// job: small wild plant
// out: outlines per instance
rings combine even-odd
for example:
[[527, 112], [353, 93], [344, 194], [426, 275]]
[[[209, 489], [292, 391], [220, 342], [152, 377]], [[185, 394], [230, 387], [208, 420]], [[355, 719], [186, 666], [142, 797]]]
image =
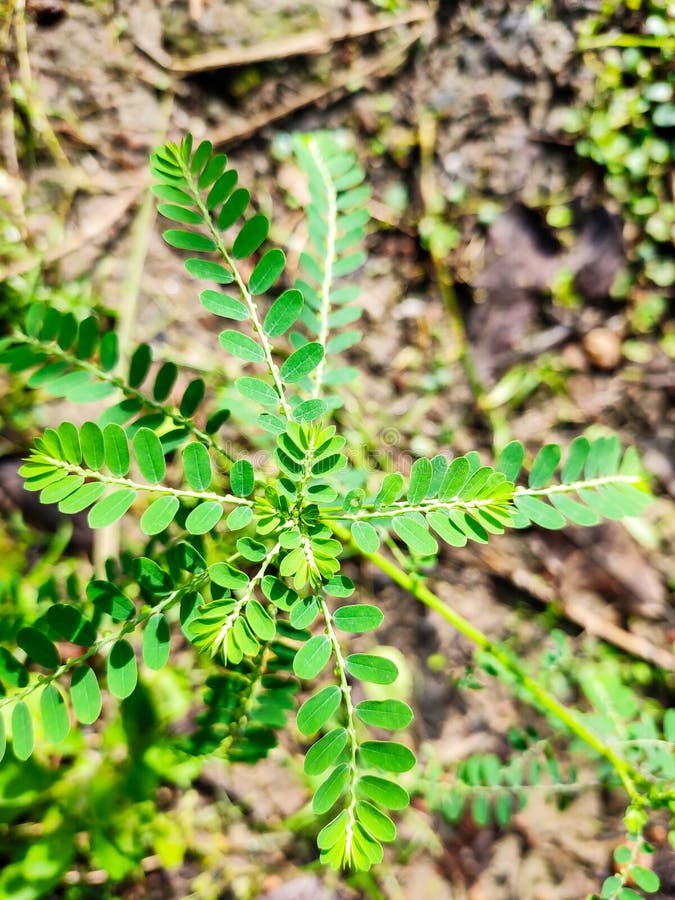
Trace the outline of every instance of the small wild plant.
[[[226, 406], [199, 413], [206, 389], [201, 377], [191, 381], [176, 404], [171, 400], [179, 369], [171, 360], [155, 365], [148, 344], [138, 346], [124, 375], [117, 374], [117, 337], [90, 317], [80, 320], [39, 303], [29, 307], [24, 328], [2, 342], [0, 360], [13, 372], [31, 372], [27, 385], [76, 402], [112, 401], [100, 418], [77, 427], [69, 421], [43, 431], [21, 471], [26, 488], [69, 515], [87, 510], [91, 528], [109, 527], [133, 508], [141, 507], [140, 528], [149, 539], [144, 556], [112, 558], [81, 594], [53, 598], [37, 620], [17, 630], [15, 652], [0, 647], [0, 757], [9, 732], [14, 757], [26, 761], [33, 751], [36, 731], [45, 742], [62, 741], [74, 721], [89, 726], [102, 712], [101, 686], [120, 701], [133, 694], [141, 670], [166, 665], [179, 633], [210, 661], [202, 714], [182, 750], [255, 764], [274, 746], [301, 689], [309, 694], [296, 711], [295, 727], [309, 745], [303, 766], [315, 785], [313, 800], [322, 862], [365, 871], [383, 859], [382, 843], [397, 837], [390, 811], [403, 810], [410, 800], [400, 777], [416, 765], [405, 735], [414, 713], [401, 699], [355, 699], [355, 681], [389, 686], [399, 675], [395, 663], [383, 654], [350, 650], [350, 635], [376, 631], [384, 616], [340, 570], [345, 551], [365, 557], [478, 645], [478, 663], [585, 744], [629, 795], [631, 832], [639, 841], [648, 809], [675, 804], [668, 753], [639, 758], [597, 720], [561, 705], [507, 648], [492, 642], [427, 588], [420, 571], [433, 565], [441, 543], [457, 547], [534, 524], [549, 530], [638, 514], [651, 502], [637, 454], [611, 437], [574, 439], [564, 455], [557, 444], [544, 445], [522, 477], [526, 449], [517, 440], [505, 446], [494, 466], [484, 464], [476, 451], [453, 459], [446, 453], [416, 460], [407, 478], [395, 471], [364, 481], [332, 419], [357, 371], [343, 362], [341, 354], [359, 342], [359, 290], [348, 278], [364, 264], [369, 192], [356, 157], [331, 133], [296, 137], [295, 152], [308, 180], [307, 245], [299, 260], [302, 275], [291, 287], [277, 288], [287, 262], [280, 248], [265, 249], [269, 220], [259, 213], [247, 214], [251, 198], [222, 153], [213, 154], [210, 142], [166, 144], [151, 156], [160, 213], [177, 224], [163, 233], [170, 246], [186, 252], [185, 269], [204, 286], [199, 299], [205, 310], [226, 321], [218, 339], [223, 350], [246, 364]], [[218, 435], [232, 410], [271, 452], [256, 469], [244, 454], [234, 456]], [[487, 763], [467, 764], [466, 784], [481, 783]], [[504, 789], [497, 816], [508, 822], [509, 791]], [[488, 781], [502, 778], [497, 760], [490, 760]], [[602, 897], [624, 897], [625, 880]], [[673, 741], [675, 722], [667, 716], [665, 739]], [[653, 747], [665, 746], [659, 732]]]

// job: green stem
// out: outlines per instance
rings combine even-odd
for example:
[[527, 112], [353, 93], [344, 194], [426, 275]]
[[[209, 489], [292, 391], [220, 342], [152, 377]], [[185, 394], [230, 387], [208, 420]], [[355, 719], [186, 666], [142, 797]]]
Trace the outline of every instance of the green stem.
[[582, 51], [602, 49], [610, 47], [631, 48], [652, 48], [662, 50], [675, 50], [675, 37], [667, 36], [649, 36], [633, 34], [610, 34], [612, 33], [583, 38], [578, 41], [578, 49]]
[[41, 454], [35, 458], [37, 462], [42, 460], [69, 473], [83, 477], [89, 480], [99, 481], [108, 485], [117, 485], [148, 493], [156, 493], [178, 497], [196, 499], [201, 501], [208, 500], [214, 501], [224, 504], [253, 507], [254, 501], [228, 494], [220, 495], [214, 492], [189, 490], [174, 488], [161, 484], [155, 484], [151, 485], [140, 483], [124, 477], [107, 475], [101, 472], [84, 468], [78, 465]]
[[349, 532], [340, 526], [332, 525], [336, 535], [343, 543], [350, 544], [358, 554], [369, 560], [401, 587], [422, 603], [437, 613], [479, 648], [488, 654], [513, 677], [518, 684], [534, 701], [535, 705], [558, 720], [571, 732], [612, 765], [633, 802], [640, 802], [640, 794], [634, 782], [633, 773], [629, 764], [581, 721], [577, 715], [560, 702], [522, 669], [510, 655], [493, 642], [481, 631], [442, 600], [428, 588], [418, 576], [410, 575], [398, 567], [395, 563], [379, 553], [365, 553], [352, 542]]

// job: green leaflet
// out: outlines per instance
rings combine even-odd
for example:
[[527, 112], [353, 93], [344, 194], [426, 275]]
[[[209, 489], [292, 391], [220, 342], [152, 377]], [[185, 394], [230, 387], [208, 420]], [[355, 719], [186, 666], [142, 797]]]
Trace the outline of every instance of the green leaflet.
[[268, 336], [275, 337], [282, 335], [296, 322], [302, 310], [304, 301], [302, 293], [296, 289], [287, 289], [273, 303], [264, 319], [263, 328]]
[[269, 290], [277, 280], [284, 268], [286, 260], [283, 251], [275, 247], [264, 254], [255, 267], [250, 277], [248, 284], [249, 291], [254, 295], [262, 294]]
[[426, 515], [427, 522], [440, 537], [444, 541], [452, 546], [462, 547], [466, 545], [467, 541], [467, 537], [465, 533], [457, 527], [447, 514], [439, 510], [433, 510]]
[[93, 580], [87, 586], [86, 592], [88, 597], [99, 611], [108, 614], [115, 621], [124, 621], [132, 617], [135, 613], [135, 607], [131, 600], [118, 588], [111, 582], [103, 580]]
[[204, 290], [200, 295], [200, 302], [205, 309], [215, 315], [237, 321], [246, 321], [249, 317], [249, 313], [245, 305], [239, 300], [227, 294], [212, 290]]
[[191, 488], [196, 491], [205, 491], [210, 487], [212, 475], [210, 454], [204, 445], [196, 441], [188, 444], [184, 447], [182, 454], [182, 462], [186, 480]]
[[316, 635], [302, 646], [294, 658], [293, 669], [297, 676], [306, 680], [310, 680], [316, 677], [323, 669], [330, 659], [332, 651], [330, 640], [326, 635]]
[[232, 255], [237, 259], [242, 259], [248, 257], [257, 250], [266, 238], [269, 230], [269, 220], [263, 215], [258, 214], [253, 216], [245, 222], [241, 230], [234, 241], [232, 248]]
[[96, 470], [101, 469], [105, 461], [105, 450], [103, 434], [97, 423], [87, 421], [81, 426], [80, 433], [80, 443], [85, 464], [88, 468]]
[[149, 371], [152, 360], [152, 355], [151, 350], [148, 344], [141, 344], [134, 351], [131, 358], [129, 367], [128, 380], [131, 387], [136, 388], [140, 386], [146, 378]]
[[318, 815], [322, 815], [330, 810], [335, 804], [345, 789], [349, 776], [349, 769], [346, 763], [336, 767], [315, 793], [312, 804], [314, 812]]
[[320, 739], [310, 748], [305, 757], [304, 768], [307, 775], [319, 775], [331, 766], [335, 764], [347, 743], [348, 736], [345, 728], [339, 727], [329, 732]]
[[54, 684], [48, 684], [41, 693], [40, 700], [40, 707], [42, 723], [47, 740], [57, 743], [66, 737], [70, 729], [70, 724], [67, 706], [62, 694]]
[[362, 653], [356, 653], [347, 656], [346, 661], [347, 670], [352, 676], [364, 681], [379, 684], [389, 684], [396, 680], [398, 673], [396, 665], [390, 660], [383, 657]]
[[219, 562], [211, 565], [208, 569], [209, 576], [213, 582], [222, 587], [233, 590], [243, 589], [247, 586], [249, 578], [246, 574], [227, 563], [223, 562]]
[[230, 471], [230, 484], [232, 493], [239, 497], [247, 497], [252, 493], [255, 482], [255, 477], [253, 468], [251, 464], [248, 460], [243, 459], [235, 462]]
[[180, 414], [185, 417], [191, 417], [197, 409], [203, 398], [205, 389], [205, 382], [200, 378], [196, 378], [191, 381], [185, 391], [179, 405]]
[[178, 373], [178, 368], [172, 361], [166, 361], [159, 369], [154, 382], [153, 389], [153, 399], [160, 402], [165, 401], [169, 395], [175, 383]]
[[247, 335], [231, 330], [224, 330], [219, 336], [219, 340], [222, 347], [234, 356], [245, 361], [256, 362], [264, 361], [265, 356], [264, 351], [255, 340]]
[[584, 466], [590, 450], [590, 444], [587, 438], [583, 436], [578, 436], [572, 443], [568, 451], [567, 458], [562, 471], [561, 476], [563, 483], [570, 483], [576, 480], [582, 475]]
[[600, 523], [600, 516], [594, 511], [570, 497], [568, 494], [554, 494], [549, 497], [551, 504], [570, 521], [574, 524], [585, 526], [591, 526]]
[[15, 757], [21, 761], [27, 760], [32, 754], [34, 746], [34, 735], [31, 715], [28, 707], [24, 701], [18, 701], [13, 709], [11, 718], [12, 746]]
[[188, 532], [192, 534], [205, 534], [215, 527], [222, 517], [224, 510], [220, 503], [216, 501], [204, 501], [198, 505], [191, 511], [186, 520], [185, 526]]
[[410, 505], [415, 505], [425, 498], [430, 487], [432, 474], [432, 468], [430, 460], [423, 458], [415, 460], [411, 469], [410, 479], [407, 498]]
[[124, 699], [132, 694], [137, 684], [138, 673], [135, 654], [132, 645], [125, 639], [120, 639], [113, 644], [107, 663], [107, 681], [110, 692], [118, 699]]
[[409, 803], [409, 797], [406, 791], [397, 784], [387, 779], [371, 775], [363, 775], [357, 783], [357, 792], [359, 796], [364, 797], [390, 809], [397, 810], [406, 808]]
[[359, 753], [365, 765], [379, 768], [392, 773], [400, 773], [408, 771], [415, 765], [415, 755], [406, 747], [400, 743], [387, 741], [366, 741], [359, 747]]
[[359, 548], [365, 553], [376, 553], [380, 545], [380, 540], [376, 530], [370, 523], [363, 521], [358, 521], [351, 524], [351, 534], [354, 541]]
[[279, 396], [274, 388], [260, 379], [246, 376], [240, 378], [236, 380], [236, 385], [240, 393], [245, 397], [263, 406], [276, 407], [279, 403]]
[[333, 685], [325, 688], [304, 702], [297, 714], [297, 728], [303, 735], [310, 735], [322, 728], [337, 710], [340, 703], [340, 691], [337, 686]]
[[75, 465], [79, 465], [82, 459], [82, 452], [79, 439], [79, 434], [77, 428], [72, 422], [65, 421], [59, 425], [57, 431], [60, 443], [63, 450], [64, 458], [69, 462]]
[[171, 246], [178, 249], [202, 252], [208, 252], [216, 249], [213, 240], [203, 235], [180, 229], [170, 229], [163, 232], [163, 239]]
[[88, 515], [88, 521], [91, 528], [99, 528], [112, 524], [125, 514], [136, 498], [136, 490], [127, 488], [123, 488], [106, 495], [92, 507]]
[[247, 506], [241, 506], [239, 507], [235, 507], [228, 515], [226, 519], [226, 525], [229, 530], [236, 531], [246, 527], [254, 518], [253, 510]]
[[231, 169], [222, 174], [215, 180], [207, 197], [206, 205], [209, 210], [213, 210], [222, 203], [231, 193], [238, 180], [238, 174], [235, 170]]
[[163, 480], [166, 470], [166, 464], [161, 443], [155, 432], [148, 428], [141, 427], [134, 436], [132, 442], [135, 457], [142, 475], [149, 481], [156, 484]]
[[174, 496], [165, 496], [157, 499], [146, 509], [141, 518], [140, 523], [141, 529], [145, 534], [150, 536], [158, 534], [165, 530], [171, 523], [174, 519], [179, 509], [180, 505], [178, 498]]
[[381, 700], [363, 701], [357, 705], [356, 710], [357, 715], [364, 723], [373, 727], [384, 728], [390, 730], [400, 730], [408, 727], [413, 718], [412, 710], [407, 704], [398, 700], [393, 699], [389, 700]]
[[390, 473], [385, 476], [381, 487], [375, 499], [374, 504], [376, 509], [386, 508], [398, 499], [403, 491], [404, 483], [403, 477], [398, 473]]
[[424, 556], [435, 555], [438, 551], [438, 546], [436, 541], [425, 526], [409, 514], [393, 518], [392, 528], [395, 532], [407, 545], [413, 552]]
[[334, 624], [343, 631], [354, 633], [361, 633], [373, 630], [379, 627], [383, 620], [383, 614], [377, 607], [367, 604], [352, 604], [337, 609], [333, 615]]
[[170, 652], [170, 632], [166, 617], [162, 614], [155, 614], [149, 618], [143, 632], [142, 653], [144, 664], [152, 670], [157, 670], [163, 667], [168, 660]]
[[340, 598], [346, 598], [352, 595], [355, 590], [355, 586], [349, 577], [342, 575], [337, 575], [323, 583], [323, 590], [328, 596]]
[[221, 284], [231, 284], [234, 280], [232, 273], [221, 264], [210, 261], [197, 258], [194, 258], [185, 260], [185, 267], [190, 274], [197, 278], [210, 281]]
[[248, 205], [250, 199], [250, 195], [249, 191], [243, 188], [237, 188], [231, 195], [224, 204], [218, 217], [218, 228], [222, 231], [232, 226], [243, 213]]
[[367, 801], [359, 801], [356, 806], [356, 816], [368, 833], [375, 839], [388, 842], [394, 840], [396, 836], [396, 828], [389, 816], [379, 810], [371, 803]]
[[565, 519], [558, 510], [554, 508], [539, 498], [517, 494], [514, 501], [517, 508], [535, 524], [548, 529], [559, 529], [565, 526]]
[[281, 376], [286, 383], [294, 383], [299, 381], [314, 370], [322, 360], [324, 355], [324, 348], [317, 342], [310, 342], [294, 352], [283, 364], [280, 371]]
[[245, 609], [245, 614], [247, 622], [255, 636], [262, 641], [269, 642], [274, 638], [276, 630], [275, 623], [267, 611], [257, 599], [253, 598], [248, 600]]
[[26, 652], [27, 656], [44, 668], [53, 670], [57, 668], [60, 662], [58, 650], [52, 642], [40, 631], [32, 626], [28, 626], [19, 630], [16, 637], [17, 645]]
[[110, 422], [103, 428], [103, 442], [106, 465], [112, 475], [123, 477], [127, 475], [130, 465], [130, 456], [127, 436], [122, 427], [118, 424]]
[[303, 629], [309, 627], [314, 621], [320, 612], [320, 608], [316, 597], [312, 595], [296, 602], [292, 607], [290, 613], [290, 621], [293, 627], [299, 629]]
[[557, 468], [561, 458], [561, 451], [559, 446], [555, 444], [548, 444], [541, 448], [536, 457], [529, 475], [528, 484], [531, 489], [539, 489], [548, 484]]
[[46, 615], [47, 622], [58, 638], [80, 646], [88, 647], [96, 641], [96, 634], [91, 622], [82, 615], [76, 607], [62, 603], [56, 603], [49, 608]]
[[102, 700], [100, 689], [95, 674], [89, 666], [84, 665], [73, 670], [71, 679], [70, 694], [73, 710], [77, 720], [83, 724], [91, 724], [97, 719], [101, 712]]

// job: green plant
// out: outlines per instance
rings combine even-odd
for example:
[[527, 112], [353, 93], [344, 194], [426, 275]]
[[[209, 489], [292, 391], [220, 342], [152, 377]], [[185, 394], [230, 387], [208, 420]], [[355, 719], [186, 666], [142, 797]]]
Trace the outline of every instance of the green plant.
[[[546, 444], [535, 457], [524, 484], [517, 484], [527, 455], [521, 442], [508, 443], [493, 468], [474, 451], [449, 461], [444, 454], [415, 460], [408, 479], [396, 471], [372, 478], [349, 463], [349, 449], [329, 419], [342, 406], [341, 389], [358, 375], [339, 355], [360, 341], [358, 289], [344, 280], [363, 265], [368, 192], [357, 158], [333, 135], [298, 136], [295, 151], [310, 185], [307, 249], [299, 256], [303, 276], [269, 303], [263, 299], [283, 275], [286, 257], [277, 247], [260, 253], [270, 225], [258, 212], [241, 222], [251, 198], [224, 156], [205, 141], [194, 148], [191, 137], [156, 150], [151, 162], [160, 213], [178, 224], [163, 234], [169, 245], [192, 254], [184, 264], [191, 275], [210, 284], [199, 296], [205, 310], [238, 324], [218, 336], [223, 349], [252, 368], [235, 381], [227, 406], [200, 413], [206, 382], [195, 377], [175, 404], [170, 400], [179, 371], [171, 360], [154, 367], [149, 345], [138, 346], [124, 375], [118, 374], [115, 333], [100, 330], [94, 316], [82, 319], [39, 304], [29, 307], [24, 328], [2, 342], [0, 360], [14, 372], [31, 372], [27, 385], [76, 402], [111, 399], [99, 422], [63, 423], [39, 436], [22, 471], [26, 487], [70, 515], [87, 509], [92, 528], [108, 527], [144, 500], [139, 529], [149, 538], [144, 556], [113, 558], [77, 599], [54, 596], [38, 618], [15, 629], [16, 653], [0, 647], [0, 724], [8, 720], [14, 757], [25, 761], [33, 753], [37, 726], [48, 743], [62, 740], [70, 729], [69, 704], [77, 721], [88, 726], [101, 715], [101, 683], [122, 702], [139, 690], [135, 635], [140, 635], [143, 667], [159, 670], [171, 656], [172, 633], [178, 632], [211, 662], [204, 713], [182, 750], [254, 762], [265, 755], [284, 726], [299, 686], [323, 678], [296, 712], [297, 731], [310, 742], [304, 772], [316, 781], [312, 807], [322, 826], [317, 839], [324, 863], [366, 870], [383, 859], [382, 843], [396, 838], [396, 827], [386, 810], [403, 810], [410, 799], [398, 777], [415, 766], [415, 755], [404, 742], [381, 738], [382, 731], [401, 732], [411, 723], [412, 709], [400, 699], [354, 700], [353, 679], [388, 686], [399, 674], [394, 661], [375, 652], [348, 652], [344, 636], [375, 631], [384, 617], [374, 604], [354, 601], [355, 585], [341, 570], [341, 557], [355, 553], [367, 559], [478, 645], [480, 665], [589, 747], [627, 791], [632, 808], [644, 810], [675, 803], [672, 787], [638, 766], [584, 714], [563, 706], [505, 645], [497, 645], [429, 590], [420, 571], [432, 565], [441, 541], [455, 547], [532, 524], [551, 529], [638, 514], [650, 501], [639, 459], [612, 437], [574, 439], [564, 459], [559, 445]], [[230, 415], [251, 425], [243, 434], [271, 451], [256, 467], [244, 455], [245, 444], [224, 443], [218, 433]], [[79, 648], [79, 654], [62, 656], [64, 641]], [[288, 333], [288, 351], [276, 342]], [[69, 703], [58, 684], [68, 684]]]
[[595, 74], [592, 92], [585, 105], [570, 110], [566, 127], [576, 138], [577, 153], [592, 160], [603, 170], [605, 187], [618, 204], [627, 223], [628, 251], [632, 274], [631, 282], [617, 288], [618, 292], [629, 292], [631, 301], [631, 323], [637, 332], [651, 331], [665, 315], [667, 308], [666, 295], [675, 282], [675, 261], [671, 250], [675, 231], [675, 211], [671, 181], [674, 156], [672, 131], [675, 121], [673, 66], [675, 54], [675, 25], [672, 15], [672, 5], [665, 0], [632, 0], [628, 4], [606, 0], [598, 13], [582, 22], [579, 40], [585, 61]]

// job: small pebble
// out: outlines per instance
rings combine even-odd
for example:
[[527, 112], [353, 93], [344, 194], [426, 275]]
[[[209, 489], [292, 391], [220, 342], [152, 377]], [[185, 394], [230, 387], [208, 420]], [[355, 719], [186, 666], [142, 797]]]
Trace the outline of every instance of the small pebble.
[[619, 335], [610, 329], [602, 327], [597, 327], [588, 332], [583, 339], [583, 347], [591, 363], [598, 368], [604, 370], [613, 370], [619, 365], [621, 358], [621, 339]]

